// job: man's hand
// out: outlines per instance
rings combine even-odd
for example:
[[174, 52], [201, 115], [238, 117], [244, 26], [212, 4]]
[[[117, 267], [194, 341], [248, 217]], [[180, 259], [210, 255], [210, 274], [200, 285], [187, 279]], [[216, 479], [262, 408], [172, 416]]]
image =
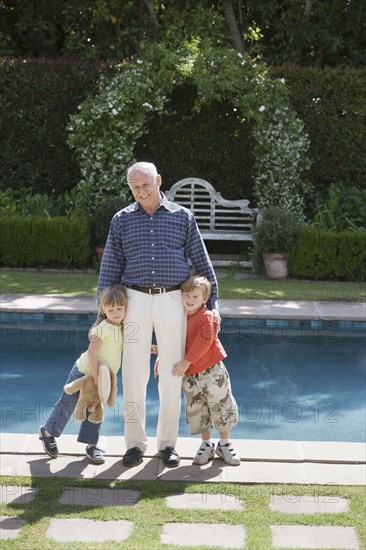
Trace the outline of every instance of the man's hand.
[[157, 357], [156, 361], [155, 361], [153, 370], [154, 378], [157, 378], [159, 375], [159, 357]]

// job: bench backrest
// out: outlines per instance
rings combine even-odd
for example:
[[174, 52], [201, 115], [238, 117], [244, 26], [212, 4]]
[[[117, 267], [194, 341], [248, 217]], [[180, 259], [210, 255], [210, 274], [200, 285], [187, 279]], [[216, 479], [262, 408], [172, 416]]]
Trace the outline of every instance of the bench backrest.
[[250, 233], [253, 225], [256, 209], [252, 209], [248, 207], [249, 201], [245, 199], [241, 200], [226, 200], [214, 188], [210, 183], [202, 179], [193, 177], [183, 179], [174, 184], [171, 189], [165, 192], [168, 199], [177, 203], [191, 210], [195, 217], [198, 225], [201, 230], [240, 232], [246, 232]]

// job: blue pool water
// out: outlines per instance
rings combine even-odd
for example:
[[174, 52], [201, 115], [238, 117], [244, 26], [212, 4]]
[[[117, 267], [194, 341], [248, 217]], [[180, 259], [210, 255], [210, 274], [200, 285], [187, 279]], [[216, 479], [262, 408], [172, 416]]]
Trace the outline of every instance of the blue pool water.
[[[222, 324], [221, 339], [228, 354], [225, 363], [230, 373], [233, 391], [238, 404], [240, 419], [232, 434], [233, 438], [260, 439], [344, 441], [364, 441], [366, 429], [365, 377], [366, 365], [365, 340], [365, 323], [302, 321], [279, 321], [224, 319]], [[2, 315], [1, 336], [1, 432], [35, 433], [49, 413], [53, 404], [57, 400], [74, 361], [87, 346], [87, 331], [94, 318], [85, 315], [13, 314]], [[116, 406], [106, 411], [106, 419], [102, 429], [103, 435], [123, 435], [123, 404], [120, 374], [118, 378], [119, 389]], [[152, 376], [148, 385], [147, 406], [147, 435], [155, 436], [158, 408], [157, 382]], [[190, 436], [184, 413], [183, 398], [179, 436]], [[78, 433], [79, 422], [71, 420], [64, 433]]]

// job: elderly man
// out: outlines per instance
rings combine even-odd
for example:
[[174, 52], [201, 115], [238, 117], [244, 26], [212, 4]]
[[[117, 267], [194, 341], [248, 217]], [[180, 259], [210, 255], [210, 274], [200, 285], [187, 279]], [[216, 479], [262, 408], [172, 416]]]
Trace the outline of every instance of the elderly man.
[[116, 283], [121, 283], [127, 287], [128, 304], [125, 320], [125, 332], [122, 371], [126, 452], [122, 461], [125, 466], [134, 466], [140, 463], [147, 447], [147, 437], [145, 431], [146, 401], [146, 388], [150, 374], [150, 355], [153, 331], [155, 331], [159, 352], [159, 414], [157, 430], [157, 446], [164, 464], [169, 467], [179, 466], [180, 458], [175, 449], [178, 433], [180, 411], [181, 377], [172, 376], [172, 367], [184, 356], [186, 325], [185, 313], [182, 305], [180, 285], [189, 275], [188, 259], [196, 272], [207, 277], [211, 283], [213, 290], [208, 307], [212, 309], [216, 308], [217, 294], [217, 282], [207, 251], [192, 213], [180, 205], [170, 202], [160, 190], [162, 180], [154, 164], [146, 162], [137, 162], [127, 170], [127, 181], [136, 202], [116, 213], [112, 220], [101, 266], [98, 288], [98, 293], [107, 286]]

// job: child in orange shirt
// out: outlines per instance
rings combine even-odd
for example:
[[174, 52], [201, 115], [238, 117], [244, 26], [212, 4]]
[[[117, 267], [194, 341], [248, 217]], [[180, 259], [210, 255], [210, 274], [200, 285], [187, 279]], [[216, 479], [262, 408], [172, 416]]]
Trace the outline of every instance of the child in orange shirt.
[[[229, 433], [238, 421], [238, 411], [236, 402], [232, 394], [229, 376], [226, 368], [222, 361], [226, 356], [226, 352], [218, 338], [219, 324], [212, 311], [208, 310], [205, 304], [209, 298], [211, 291], [211, 284], [204, 276], [192, 275], [181, 285], [183, 303], [187, 316], [187, 332], [185, 357], [173, 367], [173, 376], [184, 376], [182, 385], [186, 403], [186, 415], [189, 422], [191, 435], [201, 434], [202, 442], [192, 462], [201, 465], [206, 463], [214, 458], [215, 453], [227, 463], [231, 465], [240, 465], [240, 459], [229, 440]], [[214, 444], [211, 440], [211, 431], [213, 424], [219, 432], [220, 440], [215, 449]], [[157, 366], [154, 373], [157, 374]]]

